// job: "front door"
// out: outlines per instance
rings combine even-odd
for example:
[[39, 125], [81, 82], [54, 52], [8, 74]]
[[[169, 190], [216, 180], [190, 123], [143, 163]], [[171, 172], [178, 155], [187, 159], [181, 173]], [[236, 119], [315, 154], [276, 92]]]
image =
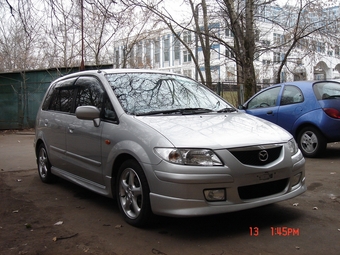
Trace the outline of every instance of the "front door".
[[279, 93], [281, 89], [281, 87], [274, 87], [274, 88], [263, 91], [265, 92], [260, 93], [253, 98], [249, 101], [246, 107], [246, 112], [250, 114], [267, 120], [274, 123], [277, 123], [279, 103], [278, 104], [279, 97]]
[[[102, 172], [102, 154], [101, 149], [103, 140], [101, 138], [103, 125], [95, 126], [93, 120], [83, 120], [79, 119], [74, 115], [72, 120], [69, 124], [66, 131], [67, 156], [68, 162], [67, 171], [89, 181], [99, 184], [104, 184], [104, 180]], [[99, 80], [93, 77], [80, 77], [75, 84], [77, 93], [75, 105], [75, 109], [79, 106], [94, 106], [101, 110], [103, 106], [104, 90]]]

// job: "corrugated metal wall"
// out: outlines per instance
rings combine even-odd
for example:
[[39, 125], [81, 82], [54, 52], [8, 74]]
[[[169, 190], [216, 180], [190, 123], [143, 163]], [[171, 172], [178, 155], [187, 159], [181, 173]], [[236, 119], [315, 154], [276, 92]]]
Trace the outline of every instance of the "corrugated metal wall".
[[[33, 128], [35, 125], [36, 114], [45, 93], [50, 83], [57, 78], [65, 74], [79, 71], [79, 68], [68, 69], [64, 68], [65, 69], [50, 69], [46, 70], [30, 71], [11, 73], [4, 73], [0, 74], [0, 129], [16, 129]], [[92, 69], [97, 69], [97, 67], [86, 67], [87, 70]], [[109, 68], [113, 66], [103, 66], [100, 68]]]

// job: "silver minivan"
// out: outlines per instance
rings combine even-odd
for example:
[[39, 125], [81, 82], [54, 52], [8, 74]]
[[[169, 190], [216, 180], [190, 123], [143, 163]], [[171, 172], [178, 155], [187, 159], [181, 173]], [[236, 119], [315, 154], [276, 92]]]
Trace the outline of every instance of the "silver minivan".
[[127, 223], [136, 226], [142, 226], [149, 223], [153, 214], [180, 217], [216, 214], [252, 208], [292, 198], [306, 191], [305, 178], [305, 160], [291, 135], [277, 125], [239, 111], [227, 102], [199, 83], [187, 77], [176, 74], [146, 70], [109, 70], [86, 71], [68, 75], [58, 79], [52, 83], [47, 91], [37, 115], [35, 145], [39, 176], [43, 182], [51, 182], [58, 176], [106, 196], [116, 198], [121, 212]]

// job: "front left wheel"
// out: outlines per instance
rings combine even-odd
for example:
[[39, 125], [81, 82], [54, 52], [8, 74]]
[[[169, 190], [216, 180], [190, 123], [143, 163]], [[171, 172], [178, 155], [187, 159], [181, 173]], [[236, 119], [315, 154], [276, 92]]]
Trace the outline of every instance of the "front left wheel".
[[137, 227], [141, 227], [147, 225], [150, 221], [152, 214], [150, 203], [150, 198], [149, 196], [150, 192], [148, 184], [144, 173], [141, 167], [137, 161], [131, 159], [124, 162], [119, 169], [116, 187], [117, 189], [117, 199], [119, 208], [126, 222], [132, 225]]
[[42, 182], [46, 183], [50, 183], [54, 181], [55, 177], [51, 172], [51, 164], [48, 157], [47, 151], [44, 144], [40, 144], [37, 151], [37, 160], [38, 170], [39, 176]]

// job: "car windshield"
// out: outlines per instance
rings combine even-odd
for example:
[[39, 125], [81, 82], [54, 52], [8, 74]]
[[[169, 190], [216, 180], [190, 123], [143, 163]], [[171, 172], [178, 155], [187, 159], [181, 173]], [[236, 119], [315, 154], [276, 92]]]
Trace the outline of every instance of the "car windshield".
[[314, 85], [313, 90], [318, 100], [335, 99], [340, 99], [340, 83], [334, 82], [319, 82], [315, 84]]
[[197, 82], [191, 79], [181, 76], [170, 74], [140, 73], [123, 73], [121, 74], [107, 74], [106, 77], [110, 84], [116, 96], [124, 109], [128, 114], [137, 115], [166, 114], [190, 114], [210, 112], [221, 112], [236, 111], [233, 107]]

